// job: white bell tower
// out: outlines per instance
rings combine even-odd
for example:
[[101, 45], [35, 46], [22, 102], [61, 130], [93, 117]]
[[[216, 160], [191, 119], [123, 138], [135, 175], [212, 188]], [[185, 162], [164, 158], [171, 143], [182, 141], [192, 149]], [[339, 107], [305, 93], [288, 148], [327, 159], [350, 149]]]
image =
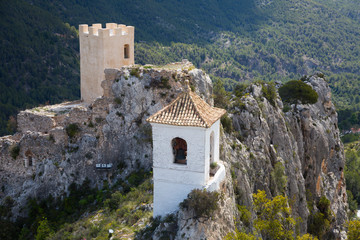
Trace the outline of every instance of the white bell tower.
[[[174, 101], [147, 119], [152, 124], [153, 142], [153, 167], [154, 189], [154, 216], [160, 215], [163, 216], [177, 210], [180, 202], [182, 202], [193, 189], [197, 188], [199, 189], [206, 188], [211, 191], [219, 188], [221, 180], [225, 177], [225, 171], [223, 166], [219, 161], [220, 117], [227, 112], [223, 109], [212, 107], [197, 95], [191, 91], [187, 81], [184, 92], [179, 95]], [[220, 169], [216, 172], [215, 176], [210, 176], [210, 166], [211, 162], [218, 162]]]

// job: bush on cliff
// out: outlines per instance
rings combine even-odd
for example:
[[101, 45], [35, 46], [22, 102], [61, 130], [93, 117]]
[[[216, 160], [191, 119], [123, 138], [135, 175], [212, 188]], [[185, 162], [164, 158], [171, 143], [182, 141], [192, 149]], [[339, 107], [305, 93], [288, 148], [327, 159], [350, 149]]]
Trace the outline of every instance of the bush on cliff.
[[188, 194], [188, 198], [184, 200], [184, 201], [180, 203], [180, 207], [183, 209], [189, 210], [193, 210], [195, 214], [195, 217], [199, 218], [200, 217], [211, 217], [215, 211], [219, 209], [218, 203], [219, 197], [219, 193], [214, 191], [215, 192], [209, 192], [204, 189], [202, 190], [198, 189], [194, 189]]
[[79, 126], [77, 124], [73, 123], [74, 124], [69, 124], [66, 128], [66, 132], [69, 137], [72, 138], [76, 135], [76, 132], [77, 134], [80, 130]]
[[329, 229], [331, 223], [333, 219], [332, 213], [330, 207], [330, 200], [329, 200], [324, 196], [322, 196], [318, 201], [316, 205], [319, 211], [314, 213], [314, 209], [310, 209], [312, 214], [309, 217], [308, 232], [316, 236], [320, 239], [324, 238], [323, 237]]
[[275, 85], [273, 82], [269, 82], [271, 83], [263, 84], [262, 85], [262, 91], [264, 96], [271, 104], [271, 105], [275, 106], [276, 104], [277, 93]]
[[348, 231], [348, 240], [356, 240], [360, 239], [360, 220], [352, 220], [354, 221], [350, 221], [347, 223]]
[[309, 85], [305, 83], [300, 80], [291, 80], [279, 88], [279, 94], [281, 97], [283, 101], [292, 104], [296, 104], [299, 102], [303, 104], [313, 104], [317, 102], [318, 96], [317, 92]]
[[10, 154], [13, 159], [16, 159], [20, 152], [20, 147], [19, 145], [15, 145], [11, 147], [10, 150]]
[[[292, 216], [292, 211], [289, 205], [287, 196], [278, 195], [272, 199], [269, 199], [264, 191], [257, 190], [259, 191], [255, 194], [253, 194], [253, 208], [256, 214], [256, 218], [254, 221], [255, 232], [245, 233], [236, 229], [234, 233], [230, 233], [224, 238], [227, 240], [250, 240], [261, 239], [268, 240], [272, 239], [291, 240], [317, 240], [317, 238], [309, 234], [301, 236], [295, 233], [297, 222]], [[301, 221], [300, 217], [297, 221]]]

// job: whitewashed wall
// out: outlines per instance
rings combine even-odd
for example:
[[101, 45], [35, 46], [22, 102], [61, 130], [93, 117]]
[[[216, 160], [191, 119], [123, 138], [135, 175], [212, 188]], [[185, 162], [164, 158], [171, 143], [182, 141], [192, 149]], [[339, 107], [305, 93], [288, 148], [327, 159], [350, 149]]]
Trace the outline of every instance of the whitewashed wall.
[[206, 129], [205, 142], [205, 169], [206, 183], [209, 179], [210, 161], [210, 138], [211, 132], [214, 132], [214, 162], [220, 161], [219, 160], [219, 147], [220, 127], [220, 120], [219, 120], [215, 122], [210, 128]]
[[[219, 157], [219, 120], [209, 128], [205, 128], [184, 126], [177, 126], [152, 123], [153, 143], [153, 166], [154, 188], [154, 216], [160, 215], [164, 216], [169, 213], [176, 211], [180, 203], [186, 198], [190, 191], [196, 188], [200, 189], [204, 187], [209, 179], [210, 151], [210, 134], [214, 130], [214, 161], [218, 161]], [[174, 163], [173, 151], [171, 141], [177, 137], [184, 139], [187, 143], [187, 165]]]

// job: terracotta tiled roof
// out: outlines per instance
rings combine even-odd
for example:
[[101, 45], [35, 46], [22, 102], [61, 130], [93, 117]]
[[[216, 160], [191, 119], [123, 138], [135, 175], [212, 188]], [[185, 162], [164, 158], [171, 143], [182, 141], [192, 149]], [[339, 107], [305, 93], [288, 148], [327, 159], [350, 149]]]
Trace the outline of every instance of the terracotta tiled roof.
[[175, 100], [165, 107], [153, 115], [146, 120], [151, 123], [156, 123], [172, 125], [185, 126], [192, 126], [208, 128], [220, 118], [220, 117], [227, 112], [223, 109], [212, 107], [208, 104], [200, 97], [194, 93], [190, 91], [188, 85], [186, 90], [180, 94]]

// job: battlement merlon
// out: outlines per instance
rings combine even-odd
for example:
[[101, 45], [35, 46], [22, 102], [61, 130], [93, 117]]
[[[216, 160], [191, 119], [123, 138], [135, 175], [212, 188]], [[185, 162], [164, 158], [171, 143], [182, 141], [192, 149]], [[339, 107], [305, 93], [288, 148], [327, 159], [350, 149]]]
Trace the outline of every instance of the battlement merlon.
[[89, 27], [87, 24], [83, 24], [79, 25], [79, 34], [82, 35], [87, 35], [103, 37], [110, 36], [119, 36], [130, 35], [134, 35], [134, 27], [132, 26], [127, 26], [122, 24], [110, 23], [106, 23], [106, 28], [102, 28], [102, 24], [93, 24]]

